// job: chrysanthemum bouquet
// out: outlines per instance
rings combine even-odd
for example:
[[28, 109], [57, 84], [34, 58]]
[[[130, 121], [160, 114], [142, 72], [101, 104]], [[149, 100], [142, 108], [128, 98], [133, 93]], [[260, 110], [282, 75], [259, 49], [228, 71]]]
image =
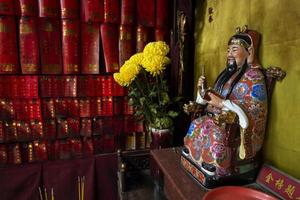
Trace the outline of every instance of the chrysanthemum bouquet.
[[169, 52], [169, 47], [165, 42], [160, 41], [156, 42], [151, 42], [146, 45], [142, 53], [135, 53], [130, 59], [125, 62], [118, 73], [114, 73], [114, 78], [116, 82], [122, 86], [127, 87], [129, 92], [128, 95], [130, 99], [129, 103], [134, 107], [135, 115], [138, 120], [145, 120], [147, 126], [158, 129], [168, 129], [173, 127], [173, 119], [179, 114], [174, 109], [178, 108], [174, 104], [177, 103], [180, 98], [175, 98], [171, 100], [168, 94], [168, 89], [167, 82], [164, 78], [164, 72], [166, 68], [170, 63], [170, 59], [166, 56]]

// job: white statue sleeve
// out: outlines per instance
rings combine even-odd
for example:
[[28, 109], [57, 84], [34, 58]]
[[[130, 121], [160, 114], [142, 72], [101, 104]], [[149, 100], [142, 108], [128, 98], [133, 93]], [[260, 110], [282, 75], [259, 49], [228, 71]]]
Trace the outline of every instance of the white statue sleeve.
[[199, 90], [197, 93], [196, 103], [203, 105], [207, 104], [207, 101], [203, 99], [199, 93]]
[[229, 110], [237, 114], [239, 118], [239, 123], [242, 128], [246, 129], [249, 125], [248, 117], [247, 116], [241, 107], [229, 100], [225, 100], [224, 102], [223, 100], [223, 106], [224, 104], [223, 110]]

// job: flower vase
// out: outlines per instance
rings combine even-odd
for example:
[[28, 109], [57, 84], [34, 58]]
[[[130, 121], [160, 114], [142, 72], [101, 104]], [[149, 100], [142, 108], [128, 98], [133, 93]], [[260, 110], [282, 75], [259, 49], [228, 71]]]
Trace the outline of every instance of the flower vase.
[[158, 149], [171, 147], [173, 143], [173, 130], [172, 128], [166, 129], [158, 129], [150, 127], [149, 127], [148, 131], [149, 130], [151, 135], [151, 139], [150, 148], [153, 149]]

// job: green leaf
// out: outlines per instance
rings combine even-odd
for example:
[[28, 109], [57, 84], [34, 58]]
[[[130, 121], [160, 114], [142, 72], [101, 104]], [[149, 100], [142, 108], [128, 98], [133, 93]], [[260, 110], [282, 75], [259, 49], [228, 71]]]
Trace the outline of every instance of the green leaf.
[[144, 103], [145, 105], [146, 99], [145, 97], [141, 97], [139, 100], [140, 103], [143, 107]]
[[169, 116], [173, 118], [177, 117], [179, 115], [178, 112], [173, 111], [169, 111], [168, 113], [168, 117]]
[[165, 105], [169, 103], [170, 101], [170, 99], [168, 93], [164, 92], [161, 93], [162, 100], [161, 105]]

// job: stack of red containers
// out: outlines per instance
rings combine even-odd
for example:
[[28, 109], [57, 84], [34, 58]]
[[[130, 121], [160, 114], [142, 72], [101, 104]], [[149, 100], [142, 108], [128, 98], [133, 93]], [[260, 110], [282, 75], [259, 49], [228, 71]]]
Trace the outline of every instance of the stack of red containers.
[[137, 149], [146, 147], [146, 139], [142, 123], [135, 122], [133, 118], [133, 110], [126, 95], [126, 90], [118, 85], [113, 79], [112, 74], [133, 54], [142, 50], [149, 41], [162, 40], [169, 42], [170, 36], [170, 28], [168, 7], [172, 7], [169, 0], [41, 0], [0, 0], [0, 165], [7, 164], [15, 164], [39, 161], [74, 158], [92, 155], [96, 153], [113, 152], [118, 148]]

